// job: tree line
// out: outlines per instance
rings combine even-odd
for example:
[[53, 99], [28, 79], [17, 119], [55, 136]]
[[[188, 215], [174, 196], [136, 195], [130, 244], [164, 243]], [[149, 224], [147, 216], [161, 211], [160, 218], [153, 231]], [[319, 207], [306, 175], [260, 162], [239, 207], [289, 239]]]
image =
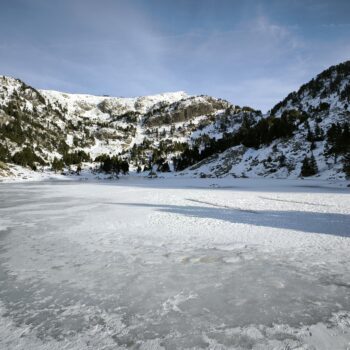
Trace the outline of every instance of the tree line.
[[273, 116], [261, 119], [255, 123], [253, 119], [246, 115], [243, 118], [242, 124], [238, 131], [233, 133], [224, 133], [222, 139], [208, 138], [206, 141], [204, 147], [194, 146], [193, 147], [187, 146], [180, 156], [173, 158], [175, 171], [180, 171], [214, 154], [223, 152], [229, 148], [240, 145], [257, 149], [264, 145], [270, 144], [274, 140], [281, 138], [290, 138], [299, 125], [307, 120], [307, 114], [296, 110], [289, 110], [284, 112], [280, 118]]

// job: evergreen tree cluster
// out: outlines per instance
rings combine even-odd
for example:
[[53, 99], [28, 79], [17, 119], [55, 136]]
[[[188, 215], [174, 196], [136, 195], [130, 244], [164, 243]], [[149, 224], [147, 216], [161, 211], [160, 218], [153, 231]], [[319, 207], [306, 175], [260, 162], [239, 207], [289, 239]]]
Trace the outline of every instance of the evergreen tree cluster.
[[57, 159], [59, 158], [55, 157], [52, 163], [52, 170], [54, 170], [56, 172], [62, 171], [64, 167], [65, 164], [64, 163], [62, 159]]
[[178, 153], [182, 152], [189, 147], [187, 143], [185, 143], [171, 140], [171, 139], [160, 140], [158, 146], [153, 145], [152, 141], [146, 137], [141, 144], [134, 144], [129, 153], [130, 157], [130, 161], [134, 163], [138, 168], [140, 173], [143, 168], [143, 171], [151, 170], [155, 165], [157, 170], [157, 171], [166, 172], [170, 171], [170, 166], [167, 160], [169, 154]]
[[100, 164], [100, 170], [106, 173], [115, 173], [113, 174], [118, 175], [121, 173], [125, 175], [129, 172], [129, 164], [126, 159], [122, 159], [118, 156], [114, 156], [110, 157], [109, 155], [104, 154], [99, 156], [95, 158], [95, 162], [99, 162]]
[[1, 144], [0, 145], [0, 161], [5, 162], [7, 162], [11, 160], [10, 152], [9, 151], [7, 147]]
[[350, 127], [349, 123], [345, 123], [342, 125], [338, 123], [336, 124], [333, 123], [327, 132], [325, 152], [324, 153], [326, 157], [333, 157], [335, 164], [339, 156], [342, 156], [343, 170], [348, 178], [350, 175]]
[[40, 165], [44, 165], [46, 163], [40, 157], [36, 155], [32, 148], [28, 147], [26, 147], [20, 151], [15, 153], [12, 158], [12, 161], [16, 164], [23, 166], [28, 166], [34, 170], [36, 170], [36, 164], [39, 163]]
[[296, 110], [288, 110], [283, 112], [282, 116], [279, 118], [272, 116], [260, 119], [255, 125], [251, 126], [250, 124], [243, 121], [242, 125], [239, 131], [235, 136], [238, 143], [248, 147], [252, 147], [257, 149], [262, 145], [268, 144], [277, 139], [282, 138], [290, 138], [293, 134], [299, 124], [307, 119], [307, 115]]
[[80, 164], [84, 162], [90, 162], [91, 160], [90, 155], [85, 152], [81, 150], [73, 152], [67, 152], [63, 153], [63, 161], [66, 166], [67, 164], [67, 166]]
[[312, 143], [320, 141], [323, 141], [325, 136], [324, 135], [323, 129], [320, 127], [318, 123], [317, 122], [313, 131], [312, 131], [308, 122], [306, 122], [307, 134], [307, 138], [306, 136], [307, 141], [308, 141]]
[[345, 154], [343, 160], [343, 171], [345, 172], [346, 176], [346, 177], [350, 179], [350, 152], [349, 152]]
[[318, 172], [318, 168], [317, 163], [313, 154], [312, 153], [311, 157], [305, 156], [305, 157], [302, 164], [300, 176], [305, 177], [316, 175]]
[[203, 154], [199, 152], [199, 148], [195, 146], [191, 148], [187, 145], [186, 148], [181, 155], [173, 158], [173, 163], [175, 171], [181, 171], [205, 158]]
[[168, 161], [164, 158], [158, 158], [155, 162], [155, 163], [157, 167], [157, 171], [164, 172], [170, 172], [170, 167]]
[[223, 152], [231, 147], [241, 145], [258, 149], [263, 145], [271, 143], [274, 140], [281, 138], [291, 138], [297, 127], [307, 119], [307, 115], [296, 110], [287, 110], [282, 115], [280, 119], [273, 116], [267, 118], [263, 118], [255, 124], [253, 120], [246, 115], [243, 119], [240, 129], [234, 133], [225, 133], [221, 139], [209, 138], [205, 139], [205, 144], [202, 150], [196, 145], [192, 147], [187, 146], [180, 156], [173, 158], [175, 171], [180, 171], [214, 154]]
[[77, 165], [81, 170], [81, 163], [86, 162], [90, 162], [91, 160], [90, 156], [85, 152], [81, 150], [73, 152], [64, 152], [62, 158], [58, 159], [59, 158], [55, 157], [51, 165], [52, 169], [56, 172], [58, 171], [62, 171], [65, 166], [69, 167], [69, 166], [73, 165]]
[[307, 133], [306, 140], [311, 143], [310, 149], [313, 150], [316, 148], [316, 142], [323, 141], [325, 137], [323, 130], [316, 121], [316, 124], [314, 130], [311, 130], [311, 129], [309, 124], [307, 120], [305, 123], [306, 125]]
[[26, 132], [23, 130], [21, 120], [20, 118], [16, 118], [10, 122], [0, 127], [0, 135], [3, 139], [7, 138], [8, 139], [12, 142], [19, 144], [23, 144], [26, 140]]
[[336, 124], [333, 123], [327, 132], [326, 139], [325, 156], [334, 158], [334, 162], [336, 163], [338, 156], [344, 156], [350, 153], [350, 130], [349, 123], [345, 123], [342, 125], [338, 123]]

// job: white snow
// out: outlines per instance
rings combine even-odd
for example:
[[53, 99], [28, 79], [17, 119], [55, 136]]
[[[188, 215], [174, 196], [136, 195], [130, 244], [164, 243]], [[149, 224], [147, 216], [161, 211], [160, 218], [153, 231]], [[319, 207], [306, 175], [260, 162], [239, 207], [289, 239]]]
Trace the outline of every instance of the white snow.
[[64, 181], [0, 184], [0, 349], [203, 349], [346, 349], [350, 344], [350, 194], [344, 183], [312, 180], [190, 179], [186, 178], [148, 179], [130, 176], [116, 181], [84, 182]]
[[97, 105], [105, 101], [110, 106], [117, 111], [120, 110], [120, 114], [127, 111], [137, 111], [145, 113], [156, 104], [162, 102], [172, 103], [189, 97], [186, 93], [182, 91], [163, 93], [155, 95], [146, 96], [129, 98], [104, 96], [99, 96], [83, 94], [71, 94], [50, 90], [39, 90], [43, 96], [47, 98], [52, 103], [58, 102], [68, 110], [68, 115], [79, 110], [87, 116], [92, 117], [95, 115], [103, 114], [97, 109]]

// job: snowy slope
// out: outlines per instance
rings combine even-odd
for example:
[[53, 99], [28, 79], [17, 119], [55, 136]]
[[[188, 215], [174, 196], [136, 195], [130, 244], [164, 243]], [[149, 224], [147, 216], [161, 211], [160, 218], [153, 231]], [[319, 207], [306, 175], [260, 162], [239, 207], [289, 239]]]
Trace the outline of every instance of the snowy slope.
[[128, 111], [138, 112], [143, 114], [148, 112], [153, 107], [160, 103], [170, 104], [189, 97], [186, 93], [181, 91], [172, 93], [166, 93], [150, 96], [130, 98], [125, 98], [104, 96], [100, 96], [77, 94], [70, 94], [49, 90], [39, 90], [42, 95], [51, 103], [58, 103], [68, 110], [67, 116], [72, 117], [75, 115], [80, 114], [84, 116], [89, 116], [97, 118], [103, 118], [103, 112], [99, 106], [99, 105], [103, 104], [105, 110], [111, 111], [115, 115], [120, 115]]
[[167, 93], [151, 96], [131, 98], [124, 98], [61, 93], [56, 91], [35, 90], [19, 80], [7, 77], [0, 77], [0, 132], [3, 136], [0, 142], [0, 160], [2, 147], [7, 156], [1, 160], [10, 162], [14, 154], [26, 147], [32, 148], [33, 152], [45, 162], [50, 164], [54, 157], [62, 157], [62, 149], [71, 152], [82, 150], [91, 156], [92, 160], [97, 156], [103, 154], [113, 155], [123, 153], [124, 157], [129, 157], [128, 150], [135, 145], [140, 145], [146, 138], [147, 142], [141, 161], [145, 164], [154, 149], [158, 148], [160, 141], [165, 140], [169, 143], [180, 142], [188, 143], [192, 133], [196, 133], [195, 139], [199, 137], [201, 133], [198, 129], [214, 132], [216, 127], [208, 126], [215, 120], [215, 116], [232, 105], [225, 101], [206, 96], [190, 96], [183, 92]]
[[[253, 128], [264, 118], [270, 123], [286, 114], [296, 113], [300, 119], [289, 137], [278, 137], [254, 147], [244, 142], [235, 142], [208, 152], [208, 156], [190, 160], [184, 173], [194, 176], [212, 176], [297, 178], [300, 174], [302, 162], [306, 156], [314, 155], [318, 168], [317, 176], [324, 178], [344, 178], [341, 156], [336, 161], [324, 155], [326, 144], [325, 135], [332, 124], [350, 122], [350, 63], [346, 62], [323, 72], [279, 103], [266, 116], [248, 107], [235, 106], [224, 100], [207, 96], [191, 96], [182, 91], [142, 97], [128, 98], [63, 93], [55, 91], [37, 90], [16, 79], [0, 76], [0, 162], [21, 164], [21, 157], [15, 155], [29, 149], [33, 154], [35, 167], [48, 169], [55, 157], [59, 159], [66, 155], [82, 150], [93, 160], [100, 155], [119, 155], [130, 163], [131, 169], [149, 169], [150, 165], [168, 163], [171, 171], [175, 169], [174, 157], [179, 160], [188, 149], [197, 149], [200, 154], [218, 140], [234, 139], [248, 123]], [[323, 137], [312, 143], [307, 139], [309, 131], [321, 130]]]
[[[222, 153], [191, 168], [188, 172], [195, 176], [199, 174], [209, 176], [259, 177], [284, 178], [288, 177], [293, 178], [299, 177], [304, 156], [314, 155], [320, 172], [315, 176], [323, 178], [333, 178], [344, 179], [345, 175], [342, 170], [341, 158], [334, 164], [334, 160], [324, 155], [326, 144], [325, 139], [314, 142], [313, 146], [307, 139], [308, 129], [304, 122], [299, 124], [292, 137], [284, 139], [278, 139], [267, 145], [263, 145], [257, 149], [245, 147], [241, 145], [231, 148]], [[318, 128], [324, 136], [332, 124], [339, 124], [350, 123], [350, 61], [340, 65], [331, 67], [303, 86], [296, 92], [290, 94], [267, 114], [265, 118], [280, 118], [285, 112], [296, 111], [303, 114], [312, 133]]]

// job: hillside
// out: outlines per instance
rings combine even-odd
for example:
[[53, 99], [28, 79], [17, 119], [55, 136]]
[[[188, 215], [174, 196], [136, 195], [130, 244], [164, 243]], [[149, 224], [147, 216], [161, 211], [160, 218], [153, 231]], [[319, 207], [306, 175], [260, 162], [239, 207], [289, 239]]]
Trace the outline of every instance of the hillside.
[[226, 101], [206, 96], [190, 96], [183, 92], [167, 93], [158, 95], [134, 98], [119, 98], [100, 96], [66, 94], [54, 91], [37, 90], [16, 79], [3, 76], [0, 80], [0, 161], [11, 162], [36, 169], [41, 166], [51, 167], [55, 159], [62, 160], [65, 166], [93, 161], [96, 157], [106, 155], [118, 155], [129, 162], [131, 166], [150, 167], [150, 162], [161, 164], [160, 158], [171, 165], [173, 157], [192, 145], [202, 145], [207, 137], [217, 136], [226, 130], [233, 131], [244, 114], [253, 112], [232, 105]]
[[283, 178], [300, 176], [304, 159], [314, 157], [317, 164], [317, 170], [315, 176], [320, 176], [324, 178], [344, 178], [344, 167], [349, 172], [350, 135], [349, 131], [350, 113], [350, 61], [331, 67], [306, 84], [301, 86], [299, 90], [290, 94], [282, 101], [272, 108], [262, 121], [253, 123], [241, 131], [243, 135], [238, 141], [233, 140], [235, 147], [228, 147], [224, 152], [216, 154], [189, 169], [192, 173], [204, 176], [220, 176], [255, 177], [259, 176]]
[[53, 91], [37, 90], [16, 79], [0, 76], [0, 159], [1, 169], [5, 169], [8, 162], [35, 169], [56, 170], [72, 167], [101, 167], [108, 172], [133, 170], [169, 172], [205, 177], [256, 177], [261, 176], [282, 178], [304, 176], [320, 176], [324, 178], [344, 178], [349, 161], [350, 61], [327, 69], [297, 91], [290, 94], [265, 115], [248, 107], [239, 107], [224, 100], [207, 96], [191, 96], [183, 92], [167, 93], [151, 96], [132, 98], [70, 94]]

